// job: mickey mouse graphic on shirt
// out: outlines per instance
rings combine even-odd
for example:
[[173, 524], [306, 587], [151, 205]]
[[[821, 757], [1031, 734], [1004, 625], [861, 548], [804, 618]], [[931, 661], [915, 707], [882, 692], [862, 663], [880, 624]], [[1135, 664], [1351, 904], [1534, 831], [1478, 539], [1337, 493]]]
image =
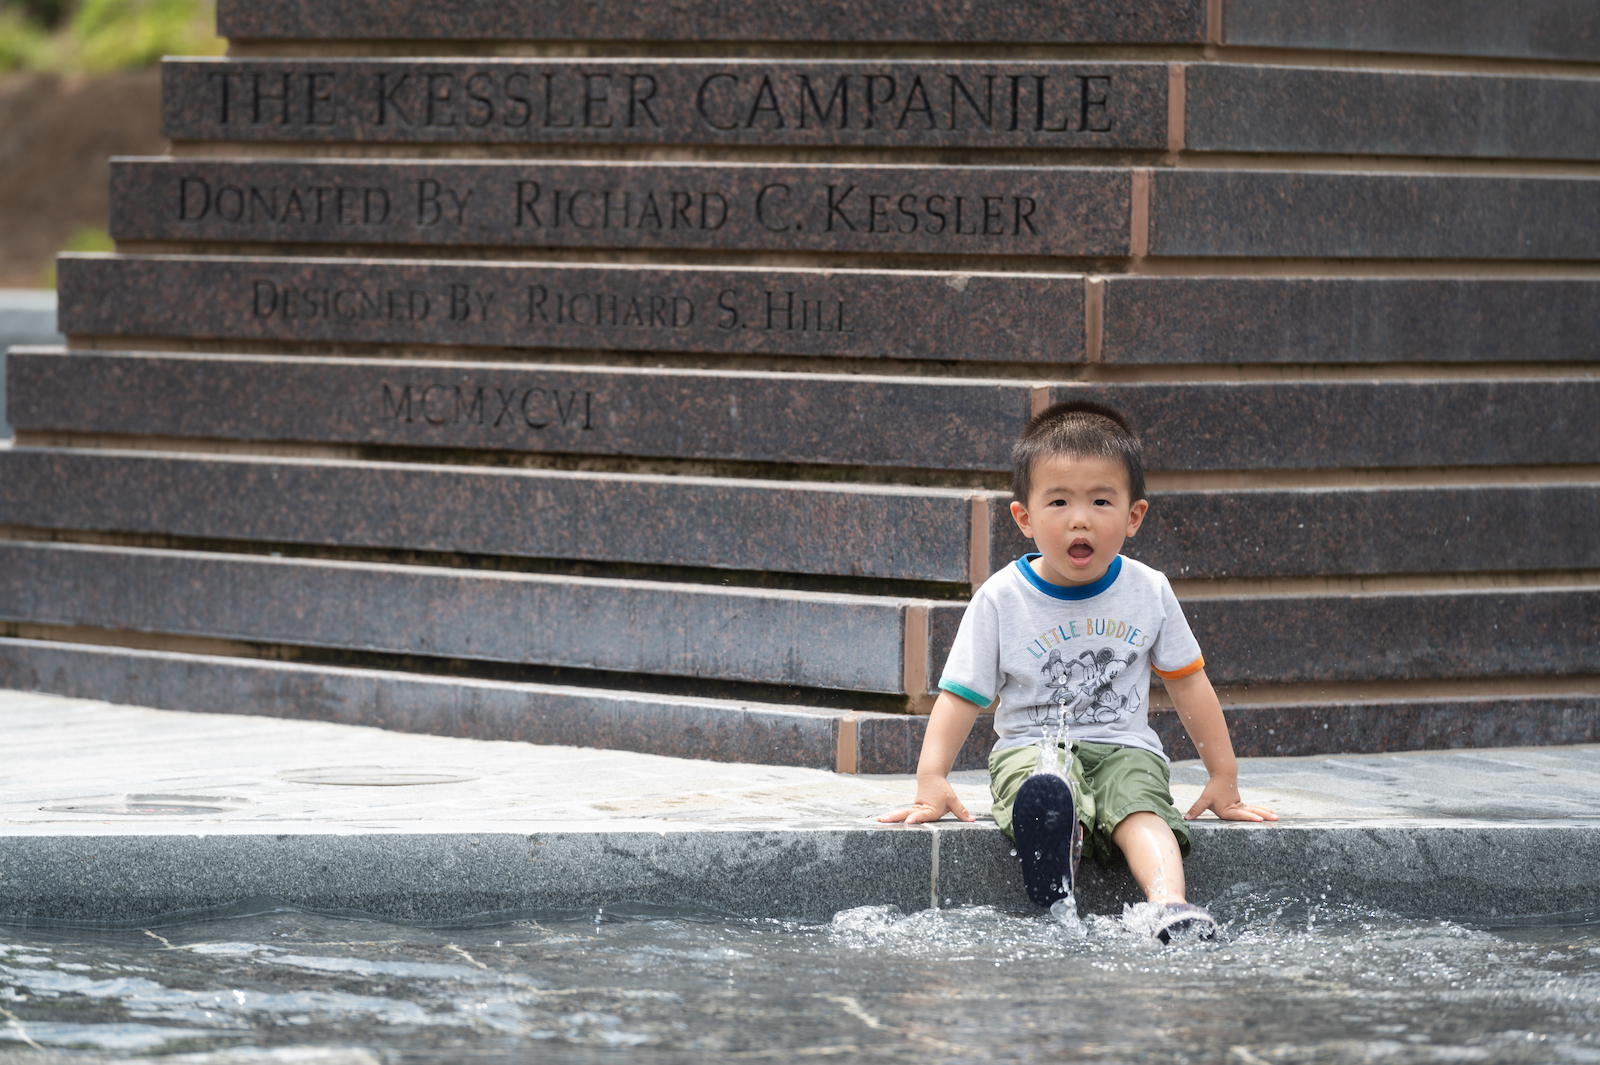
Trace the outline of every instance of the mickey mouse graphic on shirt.
[[1075, 724], [1110, 723], [1135, 714], [1140, 708], [1137, 693], [1120, 694], [1112, 685], [1137, 659], [1137, 651], [1120, 658], [1109, 646], [1095, 650], [1085, 650], [1072, 659], [1064, 659], [1057, 648], [1052, 648], [1041, 668], [1046, 677], [1045, 685], [1054, 691], [1054, 701], [1063, 716], [1070, 712]]

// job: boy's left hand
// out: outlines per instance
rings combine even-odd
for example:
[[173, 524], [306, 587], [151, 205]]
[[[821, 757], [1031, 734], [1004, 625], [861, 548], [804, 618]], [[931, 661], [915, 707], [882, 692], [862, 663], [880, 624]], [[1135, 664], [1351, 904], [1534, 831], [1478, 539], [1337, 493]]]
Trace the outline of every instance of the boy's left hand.
[[1242, 801], [1235, 780], [1213, 776], [1208, 781], [1200, 796], [1184, 816], [1186, 820], [1196, 820], [1209, 808], [1219, 819], [1234, 821], [1277, 821], [1277, 816], [1271, 809], [1264, 806], [1246, 804]]

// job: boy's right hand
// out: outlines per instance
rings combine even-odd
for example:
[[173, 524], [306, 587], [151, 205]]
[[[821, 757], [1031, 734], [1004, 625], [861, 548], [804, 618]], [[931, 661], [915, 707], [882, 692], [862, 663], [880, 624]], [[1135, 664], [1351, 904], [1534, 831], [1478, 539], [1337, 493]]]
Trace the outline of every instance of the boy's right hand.
[[947, 778], [942, 777], [918, 778], [918, 788], [913, 806], [881, 815], [877, 820], [887, 823], [901, 822], [912, 824], [938, 821], [947, 812], [955, 814], [960, 821], [971, 822], [976, 820], [956, 795]]

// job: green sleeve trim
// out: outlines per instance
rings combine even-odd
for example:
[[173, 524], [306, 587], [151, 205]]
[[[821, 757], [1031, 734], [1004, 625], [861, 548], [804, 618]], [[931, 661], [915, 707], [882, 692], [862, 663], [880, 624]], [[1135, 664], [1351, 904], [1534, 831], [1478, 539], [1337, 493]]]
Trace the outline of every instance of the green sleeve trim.
[[978, 693], [969, 688], [947, 679], [940, 679], [939, 688], [966, 700], [982, 708], [988, 708], [994, 700]]

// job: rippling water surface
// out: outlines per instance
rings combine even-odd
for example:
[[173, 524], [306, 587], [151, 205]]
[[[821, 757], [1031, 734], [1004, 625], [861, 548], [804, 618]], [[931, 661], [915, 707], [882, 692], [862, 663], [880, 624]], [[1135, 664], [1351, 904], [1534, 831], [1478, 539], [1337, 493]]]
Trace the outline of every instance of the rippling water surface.
[[1600, 924], [1585, 916], [1493, 928], [1407, 919], [1309, 900], [1240, 892], [1213, 905], [1228, 927], [1221, 941], [1163, 949], [1139, 931], [1140, 912], [1066, 928], [1046, 915], [973, 907], [902, 915], [884, 907], [845, 911], [827, 925], [653, 914], [596, 914], [458, 928], [418, 928], [284, 910], [127, 932], [0, 929], [0, 1062], [147, 1060], [210, 1063], [470, 1062], [492, 1060], [686, 1062], [747, 1059], [904, 1061], [1375, 1062], [1600, 1062]]

